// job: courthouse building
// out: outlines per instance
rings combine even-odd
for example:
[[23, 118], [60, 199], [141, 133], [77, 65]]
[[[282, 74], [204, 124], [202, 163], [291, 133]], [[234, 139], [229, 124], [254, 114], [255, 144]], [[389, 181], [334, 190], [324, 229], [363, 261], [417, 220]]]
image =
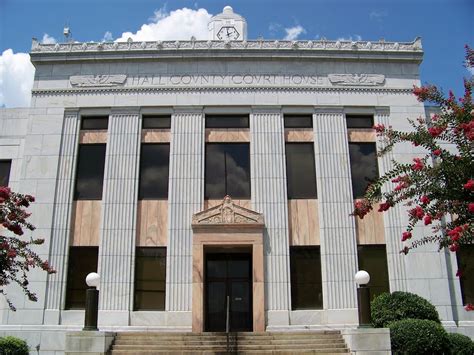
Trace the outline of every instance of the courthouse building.
[[[384, 213], [371, 212], [363, 221], [350, 215], [355, 199], [361, 197], [369, 181], [391, 168], [391, 159], [410, 162], [418, 149], [408, 145], [397, 146], [390, 155], [377, 159], [374, 124], [392, 125], [396, 129], [411, 129], [407, 120], [428, 114], [412, 93], [413, 85], [420, 85], [419, 67], [424, 57], [420, 38], [411, 42], [306, 40], [302, 41], [248, 40], [246, 20], [228, 8], [210, 20], [210, 40], [169, 41], [41, 44], [33, 40], [31, 60], [36, 69], [30, 108], [0, 110], [0, 182], [17, 191], [36, 195], [31, 221], [37, 228], [33, 235], [47, 240], [37, 251], [58, 271], [53, 276], [36, 270], [30, 274], [30, 287], [38, 296], [38, 302], [31, 302], [12, 286], [7, 293], [18, 309], [13, 313], [2, 299], [0, 334], [17, 334], [42, 344], [57, 341], [66, 329], [81, 329], [84, 320], [85, 276], [94, 270], [100, 274], [99, 327], [105, 330], [175, 330], [201, 332], [225, 330], [226, 298], [230, 298], [231, 330], [255, 331], [354, 327], [358, 321], [355, 274], [360, 268], [370, 272], [372, 294], [399, 290], [417, 293], [434, 303], [445, 326], [474, 336], [474, 312], [464, 312], [463, 305], [474, 300], [473, 282], [455, 277], [459, 265], [455, 255], [428, 245], [402, 256], [401, 235], [408, 221], [401, 206]], [[427, 232], [417, 226], [416, 235]]]

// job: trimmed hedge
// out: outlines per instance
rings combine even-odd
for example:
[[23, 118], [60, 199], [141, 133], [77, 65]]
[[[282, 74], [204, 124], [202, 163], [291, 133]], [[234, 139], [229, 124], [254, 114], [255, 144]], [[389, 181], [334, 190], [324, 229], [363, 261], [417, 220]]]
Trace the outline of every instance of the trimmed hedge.
[[388, 326], [390, 330], [392, 353], [413, 354], [419, 355], [424, 354], [446, 354], [450, 352], [450, 344], [448, 335], [444, 328], [437, 321], [418, 319], [405, 319], [390, 323]]
[[474, 354], [474, 343], [468, 336], [460, 334], [454, 333], [449, 333], [448, 336], [450, 343], [450, 348], [451, 354], [462, 355], [470, 355]]
[[415, 294], [405, 292], [397, 291], [390, 294], [388, 293], [384, 293], [374, 298], [371, 304], [371, 313], [373, 325], [378, 328], [383, 327], [387, 327], [389, 323], [404, 319], [422, 319], [431, 320], [440, 323], [439, 316], [434, 306], [425, 299]]
[[29, 349], [27, 343], [22, 339], [15, 337], [11, 336], [7, 336], [0, 339], [0, 354], [5, 355], [29, 355]]

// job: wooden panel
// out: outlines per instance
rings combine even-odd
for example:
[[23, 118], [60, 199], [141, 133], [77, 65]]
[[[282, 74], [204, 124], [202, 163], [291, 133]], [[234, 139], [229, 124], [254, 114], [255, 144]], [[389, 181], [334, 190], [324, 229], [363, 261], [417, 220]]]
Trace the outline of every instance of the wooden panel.
[[82, 131], [80, 132], [79, 143], [84, 144], [105, 143], [107, 142], [107, 131], [105, 130], [91, 130], [89, 131]]
[[[215, 206], [219, 205], [223, 202], [223, 198], [222, 200], [217, 200], [211, 199], [213, 200], [205, 200], [204, 202], [204, 206], [203, 210], [206, 210]], [[232, 199], [232, 201], [234, 204], [244, 208], [251, 209], [251, 200], [236, 200]]]
[[312, 137], [314, 136], [313, 129], [302, 128], [298, 129], [294, 128], [292, 129], [285, 129], [285, 141], [288, 142], [311, 142], [315, 139]]
[[367, 214], [363, 219], [356, 217], [357, 244], [385, 244], [384, 228], [383, 213], [377, 211], [378, 209], [378, 204], [374, 209]]
[[168, 204], [168, 200], [142, 200], [138, 202], [137, 214], [138, 212], [137, 221], [137, 246], [167, 246]]
[[371, 129], [348, 129], [348, 138], [350, 142], [375, 142], [376, 140], [376, 135], [375, 130]]
[[171, 134], [169, 129], [144, 129], [141, 136], [142, 143], [169, 143], [170, 141]]
[[293, 200], [288, 200], [289, 231], [290, 245], [296, 246], [301, 245], [320, 245], [319, 226], [319, 221], [318, 204], [316, 199], [295, 199]]
[[71, 239], [71, 244], [74, 246], [99, 246], [100, 230], [101, 204], [101, 200], [80, 200], [78, 201], [74, 201], [73, 207], [72, 226], [71, 225], [73, 235]]
[[205, 141], [208, 142], [250, 142], [250, 133], [248, 129], [205, 129]]

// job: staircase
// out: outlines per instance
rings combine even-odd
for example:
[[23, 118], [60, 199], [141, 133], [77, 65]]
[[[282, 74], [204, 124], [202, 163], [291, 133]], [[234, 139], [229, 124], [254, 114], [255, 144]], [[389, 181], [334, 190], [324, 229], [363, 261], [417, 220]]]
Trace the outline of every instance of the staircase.
[[293, 354], [297, 353], [306, 354], [329, 354], [350, 353], [339, 331], [310, 331], [302, 332], [231, 333], [228, 339], [225, 333], [182, 333], [126, 332], [118, 333], [112, 346], [110, 355], [170, 354], [224, 354], [228, 352], [242, 354]]

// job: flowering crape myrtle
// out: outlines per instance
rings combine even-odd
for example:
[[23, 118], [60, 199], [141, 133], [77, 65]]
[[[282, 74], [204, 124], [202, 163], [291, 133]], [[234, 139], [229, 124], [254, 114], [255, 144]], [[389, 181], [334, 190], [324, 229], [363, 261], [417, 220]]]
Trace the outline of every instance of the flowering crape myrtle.
[[[374, 127], [382, 145], [379, 156], [386, 154], [398, 143], [410, 144], [424, 148], [425, 153], [413, 159], [412, 163], [400, 163], [393, 160], [393, 168], [368, 187], [363, 199], [356, 201], [353, 214], [363, 218], [376, 203], [380, 203], [378, 211], [383, 212], [400, 203], [408, 207], [408, 225], [400, 237], [405, 246], [401, 252], [407, 254], [409, 250], [429, 242], [438, 243], [440, 249], [447, 248], [454, 253], [458, 252], [463, 245], [474, 244], [474, 130], [474, 113], [472, 97], [473, 78], [464, 81], [465, 92], [462, 98], [456, 99], [451, 91], [446, 99], [441, 91], [435, 86], [414, 87], [413, 92], [420, 102], [433, 103], [439, 107], [439, 113], [430, 118], [420, 118], [416, 121], [410, 120], [413, 130], [409, 132], [402, 132], [380, 124]], [[431, 227], [430, 235], [417, 238], [412, 229], [418, 224]], [[466, 45], [466, 67], [474, 67], [474, 51]], [[381, 187], [386, 184], [390, 187], [388, 192], [380, 193]], [[467, 310], [474, 310], [473, 305], [466, 305]]]
[[[31, 301], [37, 301], [37, 296], [28, 289], [28, 271], [37, 267], [42, 269], [48, 273], [53, 273], [55, 272], [47, 262], [42, 260], [37, 254], [29, 248], [33, 245], [40, 245], [44, 243], [44, 239], [34, 239], [24, 240], [23, 234], [26, 229], [33, 231], [36, 228], [26, 220], [30, 215], [25, 208], [29, 207], [30, 203], [34, 201], [34, 197], [13, 192], [7, 187], [0, 187], [0, 223], [3, 227], [0, 227], [0, 293], [6, 296], [5, 287], [11, 283], [16, 284], [21, 287], [23, 291]], [[16, 310], [11, 301], [6, 297], [8, 303], [11, 310]], [[6, 236], [12, 234], [13, 232], [14, 236]]]

